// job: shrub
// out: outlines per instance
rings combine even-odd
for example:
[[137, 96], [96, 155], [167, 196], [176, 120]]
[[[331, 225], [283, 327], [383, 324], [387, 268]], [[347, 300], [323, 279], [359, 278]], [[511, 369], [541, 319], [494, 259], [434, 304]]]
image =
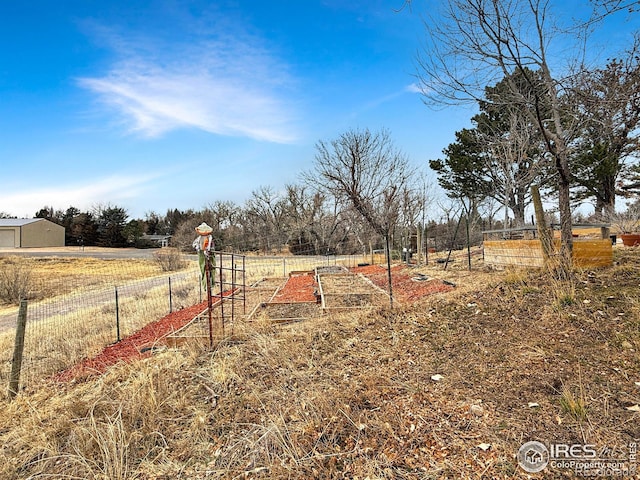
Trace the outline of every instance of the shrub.
[[0, 302], [18, 304], [21, 299], [29, 299], [33, 294], [34, 290], [33, 285], [32, 270], [26, 259], [18, 258], [12, 258], [6, 260], [0, 271]]
[[163, 271], [174, 271], [184, 269], [187, 263], [180, 252], [177, 248], [165, 247], [153, 253], [154, 261], [159, 264]]

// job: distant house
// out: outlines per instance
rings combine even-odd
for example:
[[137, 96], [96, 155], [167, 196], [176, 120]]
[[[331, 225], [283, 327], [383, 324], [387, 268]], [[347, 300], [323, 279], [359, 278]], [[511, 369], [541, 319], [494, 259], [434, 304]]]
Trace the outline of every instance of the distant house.
[[57, 247], [65, 245], [65, 228], [48, 220], [41, 218], [34, 218], [30, 219], [0, 219], [0, 248], [17, 248], [40, 247]]
[[140, 240], [146, 243], [161, 247], [168, 247], [171, 235], [141, 235]]

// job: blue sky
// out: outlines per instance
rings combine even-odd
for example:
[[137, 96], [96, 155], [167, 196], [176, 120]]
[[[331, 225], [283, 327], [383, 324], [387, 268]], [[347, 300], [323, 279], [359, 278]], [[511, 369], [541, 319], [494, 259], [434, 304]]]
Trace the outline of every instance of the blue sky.
[[199, 209], [221, 199], [241, 204], [261, 185], [279, 189], [288, 183], [297, 183], [299, 174], [312, 166], [316, 141], [332, 139], [351, 128], [388, 129], [397, 146], [422, 168], [454, 139], [454, 132], [469, 125], [472, 107], [432, 110], [425, 106], [415, 88], [415, 55], [424, 36], [420, 13], [427, 2], [414, 2], [415, 7], [397, 12], [404, 0], [202, 1], [36, 0], [0, 2], [0, 19], [0, 211], [27, 218], [47, 204], [61, 210], [73, 206], [87, 211], [99, 203], [125, 207], [132, 218], [142, 218], [149, 210], [164, 214], [168, 208]]

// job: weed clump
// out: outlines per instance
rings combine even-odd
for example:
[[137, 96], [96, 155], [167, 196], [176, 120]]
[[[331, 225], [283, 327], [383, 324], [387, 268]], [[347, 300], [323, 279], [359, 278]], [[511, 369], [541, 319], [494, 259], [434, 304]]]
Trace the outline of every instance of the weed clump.
[[187, 264], [179, 250], [175, 248], [166, 247], [159, 250], [153, 254], [154, 261], [161, 267], [162, 271], [177, 271], [185, 268]]
[[23, 299], [31, 299], [35, 294], [35, 288], [33, 282], [33, 272], [28, 260], [17, 257], [10, 257], [5, 261], [3, 266], [0, 270], [0, 301], [9, 304], [17, 304]]

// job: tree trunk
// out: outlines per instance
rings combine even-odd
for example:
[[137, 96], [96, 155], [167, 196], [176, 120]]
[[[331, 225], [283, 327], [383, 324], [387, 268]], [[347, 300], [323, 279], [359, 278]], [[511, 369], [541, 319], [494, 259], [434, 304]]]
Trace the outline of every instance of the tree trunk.
[[559, 208], [561, 228], [561, 241], [560, 256], [562, 273], [566, 276], [568, 276], [572, 268], [573, 235], [572, 230], [572, 221], [570, 203], [570, 187], [569, 182], [564, 180], [561, 175], [561, 180], [559, 183]]
[[516, 227], [520, 227], [524, 226], [525, 222], [525, 215], [524, 204], [516, 202], [510, 207], [514, 215], [514, 222]]
[[604, 182], [604, 197], [603, 202], [604, 212], [603, 212], [606, 216], [606, 218], [610, 218], [615, 212], [616, 195], [615, 180], [613, 177]]
[[533, 184], [531, 187], [532, 198], [535, 212], [538, 236], [541, 242], [542, 250], [545, 263], [548, 261], [553, 251], [553, 245], [549, 230], [546, 224], [543, 208], [538, 186]]

